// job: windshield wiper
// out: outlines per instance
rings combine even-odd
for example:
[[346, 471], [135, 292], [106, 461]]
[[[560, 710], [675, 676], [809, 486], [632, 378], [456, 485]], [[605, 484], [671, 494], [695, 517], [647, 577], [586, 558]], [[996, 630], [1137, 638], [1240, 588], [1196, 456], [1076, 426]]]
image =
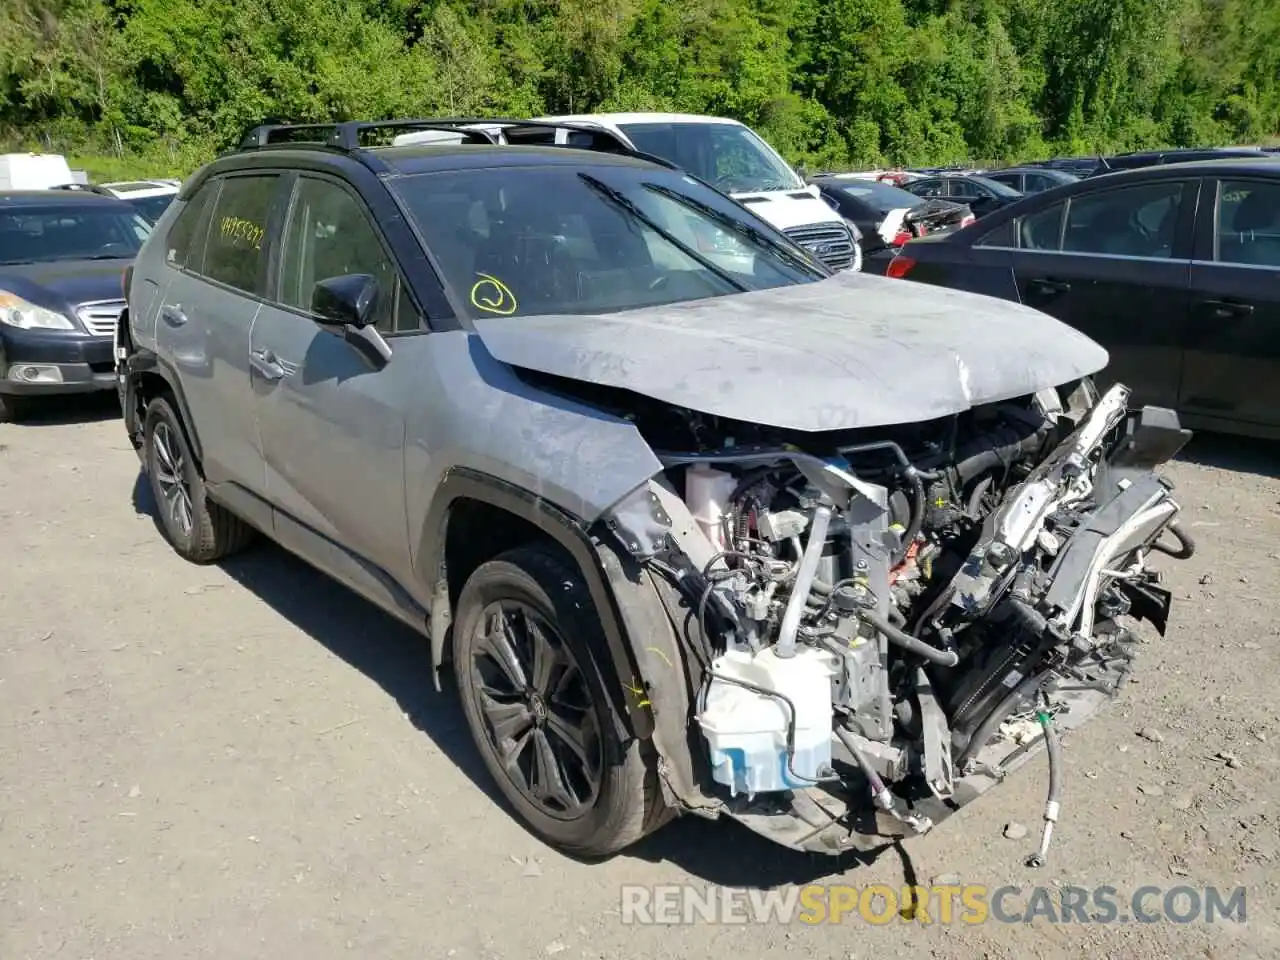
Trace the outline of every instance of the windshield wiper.
[[809, 272], [822, 276], [806, 258], [800, 256], [778, 241], [748, 224], [737, 220], [699, 201], [666, 187], [655, 184], [645, 183], [644, 187], [688, 207], [726, 227], [732, 232], [750, 239], [759, 245], [768, 247], [793, 264]]
[[730, 274], [710, 260], [678, 239], [665, 228], [658, 224], [620, 191], [587, 173], [579, 172], [578, 177], [592, 189], [614, 205], [659, 234], [663, 238], [707, 269], [739, 292], [746, 292], [749, 288], [733, 278]]

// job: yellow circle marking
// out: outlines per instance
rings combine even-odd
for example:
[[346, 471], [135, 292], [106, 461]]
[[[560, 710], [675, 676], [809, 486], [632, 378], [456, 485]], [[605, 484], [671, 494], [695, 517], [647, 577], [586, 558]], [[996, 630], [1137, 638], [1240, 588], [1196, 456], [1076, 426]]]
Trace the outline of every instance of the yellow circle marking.
[[488, 274], [477, 274], [481, 278], [471, 287], [470, 297], [472, 305], [481, 310], [505, 316], [515, 313], [518, 308], [516, 297], [502, 281]]

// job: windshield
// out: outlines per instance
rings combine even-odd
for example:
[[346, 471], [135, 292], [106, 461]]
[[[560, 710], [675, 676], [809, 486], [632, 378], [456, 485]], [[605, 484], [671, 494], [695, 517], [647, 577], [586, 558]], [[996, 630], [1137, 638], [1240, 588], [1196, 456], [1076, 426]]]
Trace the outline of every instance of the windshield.
[[130, 259], [136, 255], [151, 229], [147, 221], [126, 207], [119, 209], [103, 206], [77, 207], [68, 203], [45, 208], [11, 208], [0, 213], [0, 264], [9, 264], [86, 259]]
[[176, 194], [162, 194], [152, 196], [128, 198], [127, 202], [145, 219], [154, 225], [173, 200]]
[[830, 184], [834, 189], [846, 195], [860, 200], [883, 213], [896, 209], [916, 207], [920, 202], [920, 198], [912, 193], [889, 184], [867, 181], [862, 182]]
[[471, 317], [605, 313], [814, 281], [828, 274], [782, 234], [752, 218], [734, 202], [677, 172], [631, 167], [557, 165], [425, 173], [398, 178], [390, 183], [433, 253], [446, 281]]
[[744, 193], [803, 189], [805, 185], [793, 171], [750, 129], [739, 124], [686, 122], [619, 123], [619, 128], [639, 150], [673, 162], [690, 173], [727, 193]]

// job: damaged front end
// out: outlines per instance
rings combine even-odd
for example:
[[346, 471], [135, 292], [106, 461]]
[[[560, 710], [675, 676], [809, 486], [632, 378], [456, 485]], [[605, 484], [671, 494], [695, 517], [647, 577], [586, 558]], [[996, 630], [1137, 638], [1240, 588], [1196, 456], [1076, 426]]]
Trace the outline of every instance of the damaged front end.
[[[1133, 654], [1132, 620], [1147, 619], [1163, 634], [1171, 600], [1148, 563], [1155, 553], [1189, 557], [1194, 546], [1178, 525], [1171, 485], [1154, 471], [1190, 439], [1172, 412], [1157, 408], [1128, 411], [1129, 390], [1117, 384], [1100, 398], [1086, 379], [1020, 399], [991, 403], [925, 424], [803, 435], [731, 423], [664, 407], [661, 426], [634, 416], [665, 468], [603, 518], [664, 605], [678, 651], [648, 647], [649, 662], [668, 675], [646, 694], [668, 721], [654, 730], [669, 802], [688, 812], [735, 817], [755, 831], [795, 849], [828, 853], [877, 848], [901, 836], [923, 832], [992, 786], [1060, 731], [1078, 727], [1124, 685]], [[1045, 818], [1057, 819], [1056, 797]]]

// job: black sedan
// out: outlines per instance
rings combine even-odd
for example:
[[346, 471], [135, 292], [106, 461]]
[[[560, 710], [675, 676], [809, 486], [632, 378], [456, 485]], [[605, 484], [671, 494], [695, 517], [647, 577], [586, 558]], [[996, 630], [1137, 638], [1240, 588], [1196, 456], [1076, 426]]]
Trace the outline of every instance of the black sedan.
[[985, 176], [973, 174], [963, 174], [922, 178], [905, 183], [903, 188], [919, 197], [944, 199], [966, 204], [976, 217], [980, 219], [1009, 204], [1019, 200], [1024, 196], [1021, 192]]
[[984, 174], [985, 178], [1005, 185], [1024, 194], [1033, 194], [1078, 181], [1080, 177], [1070, 172], [1056, 168], [1027, 166], [1006, 168]]
[[974, 221], [973, 213], [963, 204], [939, 199], [925, 200], [893, 185], [868, 179], [832, 175], [815, 177], [810, 182], [818, 187], [822, 196], [843, 218], [856, 226], [861, 234], [860, 243], [864, 258], [864, 270], [882, 273], [888, 262], [888, 256], [913, 237], [956, 229]]
[[49, 190], [0, 193], [0, 420], [17, 418], [27, 404], [44, 395], [115, 390], [113, 340], [117, 320], [123, 307], [122, 276], [150, 232], [150, 225], [128, 203], [91, 192]]
[[1095, 177], [1026, 200], [958, 232], [910, 241], [890, 265], [888, 275], [1020, 301], [1044, 311], [1083, 331], [1109, 349], [1111, 360], [1099, 381], [1123, 380], [1135, 389], [1134, 401], [1177, 408], [1185, 424], [1198, 429], [1280, 438], [1280, 159], [1231, 159], [1149, 167]]

